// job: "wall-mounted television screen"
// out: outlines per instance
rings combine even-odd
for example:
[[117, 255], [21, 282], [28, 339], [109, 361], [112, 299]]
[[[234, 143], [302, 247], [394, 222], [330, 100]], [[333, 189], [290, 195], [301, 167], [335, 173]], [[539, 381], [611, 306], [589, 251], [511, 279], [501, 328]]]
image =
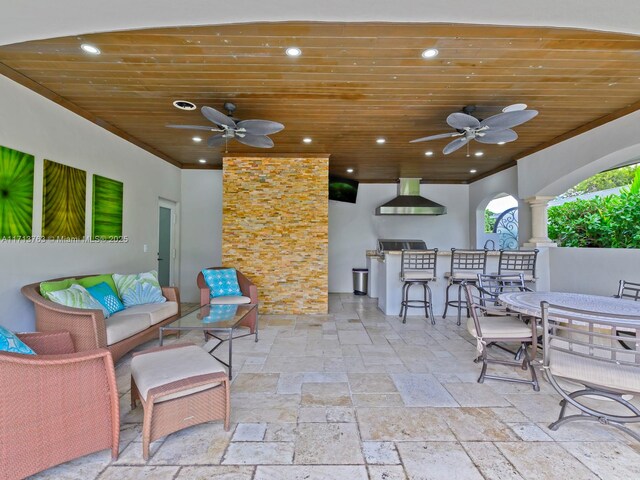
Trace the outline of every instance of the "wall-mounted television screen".
[[356, 203], [357, 193], [359, 184], [357, 181], [330, 175], [329, 178], [329, 199], [339, 201], [351, 203]]

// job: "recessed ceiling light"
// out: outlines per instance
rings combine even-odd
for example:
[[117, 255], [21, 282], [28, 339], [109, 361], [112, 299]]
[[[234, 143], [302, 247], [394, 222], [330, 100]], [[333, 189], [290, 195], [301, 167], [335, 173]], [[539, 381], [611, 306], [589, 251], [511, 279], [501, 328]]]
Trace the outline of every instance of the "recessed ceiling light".
[[193, 141], [197, 143], [202, 141], [202, 139], [203, 138], [196, 136], [192, 138]]
[[349, 173], [353, 173], [354, 171], [354, 169], [353, 168], [350, 168], [346, 169], [346, 172]]
[[376, 143], [380, 144], [384, 144], [386, 141], [386, 139], [384, 138], [378, 138], [376, 141]]
[[89, 44], [83, 44], [82, 43], [81, 48], [84, 52], [94, 55], [98, 55], [101, 53], [100, 49], [93, 45]]
[[473, 154], [477, 157], [479, 157], [483, 156], [483, 152], [479, 151], [477, 152], [476, 152]]
[[433, 155], [433, 151], [426, 151], [425, 154], [425, 156], [431, 156]]
[[500, 142], [498, 142], [497, 145], [503, 145], [507, 142], [502, 141]]
[[197, 106], [193, 103], [185, 100], [177, 100], [173, 102], [174, 107], [178, 108], [178, 109], [190, 111], [191, 110], [195, 110]]
[[477, 170], [476, 169], [472, 169], [468, 172], [471, 173], [477, 173]]
[[527, 104], [521, 103], [517, 103], [504, 107], [502, 110], [503, 113], [509, 112], [525, 110], [527, 108]]
[[205, 159], [199, 159], [199, 163], [203, 164], [207, 162], [206, 161]]
[[307, 144], [308, 144], [312, 143], [312, 138], [308, 137], [304, 137], [306, 138], [303, 138], [303, 142]]
[[434, 48], [430, 48], [425, 50], [421, 54], [423, 58], [433, 58], [437, 56], [439, 52], [438, 51], [438, 50]]
[[301, 55], [302, 53], [301, 49], [297, 47], [288, 47], [285, 52], [287, 56], [293, 57], [297, 57]]

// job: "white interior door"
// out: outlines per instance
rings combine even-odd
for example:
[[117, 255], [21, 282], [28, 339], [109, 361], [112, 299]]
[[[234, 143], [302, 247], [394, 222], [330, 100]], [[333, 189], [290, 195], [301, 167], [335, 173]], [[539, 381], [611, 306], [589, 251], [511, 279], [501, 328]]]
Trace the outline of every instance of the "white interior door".
[[175, 286], [174, 277], [177, 254], [176, 250], [177, 218], [177, 209], [175, 203], [160, 198], [159, 204], [158, 255], [157, 253], [158, 273], [158, 278], [161, 286]]

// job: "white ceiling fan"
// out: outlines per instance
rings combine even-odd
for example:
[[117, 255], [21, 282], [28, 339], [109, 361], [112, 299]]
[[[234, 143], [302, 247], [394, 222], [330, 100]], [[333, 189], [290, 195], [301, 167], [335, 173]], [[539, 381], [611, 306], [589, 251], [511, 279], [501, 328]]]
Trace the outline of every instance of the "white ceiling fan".
[[539, 113], [535, 110], [526, 110], [527, 104], [515, 104], [504, 108], [502, 112], [482, 120], [470, 115], [475, 111], [475, 107], [471, 106], [464, 107], [463, 111], [450, 114], [447, 118], [447, 124], [456, 129], [456, 132], [433, 135], [413, 140], [409, 143], [414, 143], [439, 139], [459, 137], [447, 144], [443, 150], [444, 155], [449, 154], [468, 144], [472, 140], [487, 144], [499, 144], [515, 141], [518, 137], [517, 133], [511, 128], [522, 124], [532, 119]]

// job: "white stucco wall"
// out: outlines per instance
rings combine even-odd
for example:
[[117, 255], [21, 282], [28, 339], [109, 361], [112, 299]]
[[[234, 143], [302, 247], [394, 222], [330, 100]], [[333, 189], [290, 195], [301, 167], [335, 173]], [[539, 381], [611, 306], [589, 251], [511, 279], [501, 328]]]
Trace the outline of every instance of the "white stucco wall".
[[640, 249], [610, 249], [588, 248], [563, 248], [559, 247], [549, 249], [550, 263], [550, 287], [552, 291], [573, 292], [610, 296], [617, 292], [618, 283], [620, 279], [640, 283]]
[[397, 186], [393, 184], [359, 184], [357, 204], [351, 204], [333, 201], [329, 201], [329, 292], [348, 292], [352, 290], [351, 268], [366, 266], [365, 250], [376, 250], [378, 238], [412, 238], [425, 240], [429, 248], [449, 249], [453, 247], [468, 248], [469, 236], [469, 198], [467, 185], [437, 185], [425, 184], [421, 185], [421, 195], [447, 207], [447, 214], [440, 216], [374, 216], [375, 208], [395, 197], [397, 193]]
[[[51, 278], [70, 275], [111, 272], [131, 273], [157, 268], [158, 228], [158, 202], [160, 197], [176, 202], [180, 202], [180, 170], [169, 164], [29, 90], [0, 75], [0, 145], [35, 155], [34, 236], [41, 233], [42, 215], [42, 180], [43, 158], [85, 170], [88, 176], [86, 224], [90, 233], [91, 177], [94, 173], [124, 182], [123, 234], [129, 237], [128, 243], [64, 243], [26, 244], [0, 243], [0, 324], [13, 330], [26, 331], [34, 329], [33, 310], [30, 303], [22, 297], [19, 290], [22, 285]], [[148, 244], [148, 253], [143, 252], [143, 244]]]
[[196, 286], [196, 277], [199, 271], [206, 267], [219, 266], [221, 261], [222, 225], [222, 170], [182, 170], [181, 185], [181, 252], [182, 250], [180, 276], [181, 298], [182, 302], [199, 302], [199, 293]]
[[82, 0], [58, 0], [54, 2], [44, 2], [40, 0], [22, 0], [13, 2], [5, 1], [2, 7], [3, 27], [0, 31], [0, 45], [34, 39], [104, 31], [178, 25], [198, 25], [268, 21], [411, 22], [470, 23], [475, 24], [572, 27], [639, 34], [640, 30], [640, 3], [635, 0], [616, 0], [615, 7], [600, 0], [537, 0], [533, 1], [493, 0], [482, 9], [475, 0], [457, 0], [454, 9], [448, 0], [396, 0], [392, 2], [373, 2], [369, 0], [327, 0], [320, 2], [309, 0], [244, 0], [239, 8], [236, 2], [212, 2], [208, 0], [160, 0], [148, 1], [112, 0], [108, 2], [92, 2], [90, 6]]

